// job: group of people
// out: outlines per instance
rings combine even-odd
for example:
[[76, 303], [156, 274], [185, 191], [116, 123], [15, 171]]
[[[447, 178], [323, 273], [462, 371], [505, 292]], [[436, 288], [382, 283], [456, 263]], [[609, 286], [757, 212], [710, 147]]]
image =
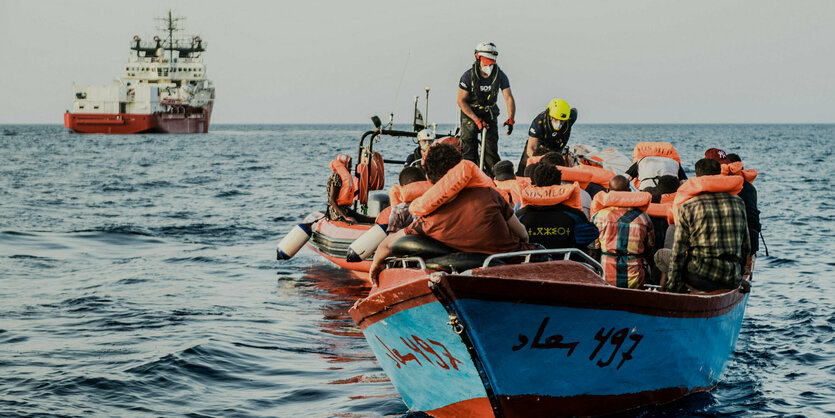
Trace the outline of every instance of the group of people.
[[[739, 157], [712, 147], [695, 165], [696, 178], [687, 179], [677, 152], [670, 143], [640, 142], [633, 152], [633, 165], [621, 176], [593, 164], [567, 164], [564, 151], [578, 112], [562, 99], [555, 99], [533, 120], [522, 156], [515, 172], [511, 161], [501, 161], [498, 152], [498, 92], [503, 94], [509, 115], [504, 124], [509, 136], [514, 126], [515, 104], [507, 76], [496, 66], [497, 50], [492, 43], [480, 43], [475, 50], [475, 63], [460, 78], [458, 102], [462, 114], [459, 144], [433, 143], [434, 135], [418, 134], [420, 145], [400, 175], [398, 189], [402, 199], [391, 210], [387, 236], [377, 248], [369, 275], [375, 285], [394, 242], [405, 235], [425, 235], [461, 252], [499, 253], [539, 248], [578, 248], [600, 258], [608, 282], [617, 287], [642, 288], [647, 284], [659, 285], [660, 290], [674, 292], [707, 292], [738, 287], [756, 251], [760, 227], [756, 190], [752, 184], [757, 171], [744, 169]], [[351, 221], [368, 221], [342, 204], [349, 200], [339, 185], [349, 181], [339, 163], [329, 183], [329, 215]], [[478, 168], [478, 133], [484, 133], [484, 169]]]

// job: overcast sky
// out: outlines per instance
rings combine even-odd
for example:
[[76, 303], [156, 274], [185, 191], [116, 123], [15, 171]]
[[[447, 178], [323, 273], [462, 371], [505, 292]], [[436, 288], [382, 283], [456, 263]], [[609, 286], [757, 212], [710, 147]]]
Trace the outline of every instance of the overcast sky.
[[524, 126], [556, 96], [580, 109], [580, 122], [588, 123], [835, 123], [835, 1], [554, 1], [343, 1], [62, 1], [0, 0], [0, 55], [3, 63], [0, 67], [0, 123], [62, 123], [62, 113], [72, 105], [72, 84], [106, 84], [120, 75], [129, 53], [129, 41], [135, 33], [146, 38], [158, 32], [155, 19], [171, 9], [185, 17], [186, 34], [197, 34], [207, 41], [207, 74], [217, 89], [213, 120], [217, 123], [367, 123], [369, 115], [378, 114], [385, 119], [394, 108], [396, 121], [408, 121], [415, 95], [424, 96], [424, 85], [431, 85], [429, 120], [433, 122], [456, 122], [457, 110], [455, 99], [459, 77], [472, 63], [474, 46], [482, 40], [494, 42], [499, 49], [499, 65], [508, 75], [518, 108], [517, 119]]

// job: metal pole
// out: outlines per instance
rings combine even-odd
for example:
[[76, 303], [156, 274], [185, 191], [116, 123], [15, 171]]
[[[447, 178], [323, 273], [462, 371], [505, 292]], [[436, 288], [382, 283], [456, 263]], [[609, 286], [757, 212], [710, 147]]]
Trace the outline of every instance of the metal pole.
[[487, 126], [485, 126], [482, 130], [481, 137], [481, 141], [480, 160], [479, 167], [482, 171], [484, 170], [485, 158], [486, 138]]

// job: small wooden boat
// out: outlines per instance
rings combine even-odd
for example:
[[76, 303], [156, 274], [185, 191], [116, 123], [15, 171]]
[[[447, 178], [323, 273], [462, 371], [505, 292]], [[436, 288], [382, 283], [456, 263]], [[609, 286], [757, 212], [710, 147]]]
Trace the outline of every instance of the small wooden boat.
[[[478, 268], [431, 262], [419, 256], [399, 253], [382, 273], [379, 285], [349, 311], [354, 321], [360, 327], [378, 361], [411, 411], [422, 411], [433, 416], [582, 416], [607, 414], [675, 400], [692, 393], [709, 390], [717, 384], [739, 334], [749, 287], [698, 295], [618, 288], [606, 283], [601, 265], [576, 249], [526, 251], [487, 257]], [[563, 259], [536, 263], [528, 261], [544, 254]], [[525, 257], [522, 264], [493, 265], [497, 261]]]

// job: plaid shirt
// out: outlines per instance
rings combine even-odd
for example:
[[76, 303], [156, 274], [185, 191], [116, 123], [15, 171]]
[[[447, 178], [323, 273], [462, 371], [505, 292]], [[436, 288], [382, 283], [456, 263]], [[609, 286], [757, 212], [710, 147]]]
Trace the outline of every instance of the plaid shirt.
[[618, 287], [638, 288], [645, 283], [644, 258], [654, 245], [655, 238], [652, 220], [645, 212], [635, 208], [608, 207], [596, 212], [591, 219], [600, 231], [599, 237], [595, 242], [595, 247], [602, 249], [601, 261], [603, 265], [607, 282]]
[[723, 288], [733, 288], [738, 286], [750, 247], [744, 202], [739, 197], [727, 193], [702, 193], [679, 206], [671, 262], [671, 267], [665, 290], [681, 292], [688, 277], [713, 282]]

